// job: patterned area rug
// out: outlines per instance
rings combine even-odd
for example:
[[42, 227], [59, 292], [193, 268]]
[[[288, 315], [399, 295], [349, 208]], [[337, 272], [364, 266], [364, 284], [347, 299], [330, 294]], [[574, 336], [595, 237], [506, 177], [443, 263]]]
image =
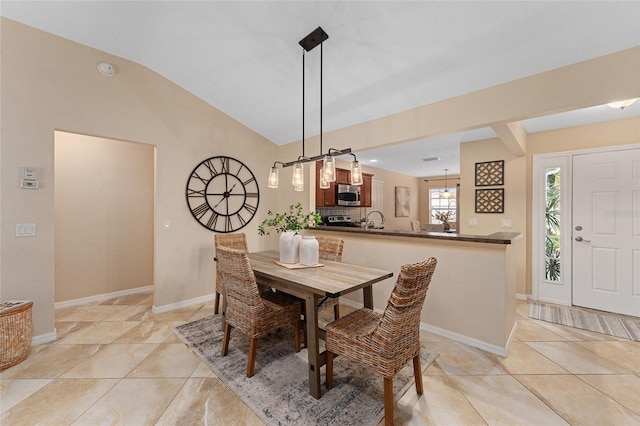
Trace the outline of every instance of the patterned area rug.
[[529, 317], [535, 319], [600, 333], [636, 341], [640, 341], [640, 318], [612, 314], [573, 307], [556, 305], [539, 302], [530, 302]]
[[[286, 327], [258, 341], [255, 374], [252, 378], [246, 378], [246, 368], [248, 348], [248, 339], [235, 329], [232, 333], [228, 355], [224, 358], [220, 356], [223, 333], [221, 329], [222, 315], [216, 315], [175, 327], [174, 331], [212, 370], [223, 381], [268, 425], [377, 425], [384, 416], [382, 377], [340, 357], [334, 359], [334, 388], [328, 391], [324, 385], [324, 367], [321, 381], [323, 394], [318, 401], [308, 393], [307, 353], [305, 348], [296, 354], [293, 347], [293, 331], [291, 327]], [[397, 401], [414, 383], [413, 366], [410, 361], [394, 378], [394, 396]], [[421, 352], [421, 364], [424, 371], [437, 357], [423, 348]]]

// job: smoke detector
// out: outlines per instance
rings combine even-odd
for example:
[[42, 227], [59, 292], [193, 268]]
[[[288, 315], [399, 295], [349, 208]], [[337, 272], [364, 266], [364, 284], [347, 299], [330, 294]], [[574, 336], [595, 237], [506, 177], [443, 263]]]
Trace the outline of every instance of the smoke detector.
[[99, 62], [98, 65], [98, 69], [100, 73], [106, 76], [113, 76], [115, 73], [115, 69], [111, 64], [104, 62]]

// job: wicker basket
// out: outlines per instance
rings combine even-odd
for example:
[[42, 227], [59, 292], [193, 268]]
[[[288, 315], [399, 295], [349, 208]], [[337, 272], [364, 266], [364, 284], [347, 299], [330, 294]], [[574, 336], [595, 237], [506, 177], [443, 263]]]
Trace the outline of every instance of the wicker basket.
[[33, 303], [30, 301], [11, 301], [0, 303], [0, 371], [22, 362], [26, 358], [29, 352], [32, 336], [32, 307]]

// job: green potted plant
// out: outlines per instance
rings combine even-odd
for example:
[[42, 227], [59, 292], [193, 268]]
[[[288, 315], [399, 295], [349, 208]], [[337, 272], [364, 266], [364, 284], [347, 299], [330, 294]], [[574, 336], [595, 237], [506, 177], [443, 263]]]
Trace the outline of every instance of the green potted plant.
[[432, 215], [434, 219], [441, 221], [444, 225], [444, 227], [445, 231], [450, 229], [449, 219], [450, 219], [454, 212], [452, 210], [449, 210], [445, 211], [441, 211], [437, 212]]
[[294, 205], [290, 205], [288, 209], [283, 213], [276, 213], [270, 210], [267, 213], [267, 218], [258, 226], [258, 235], [269, 235], [272, 230], [280, 234], [280, 239], [279, 243], [280, 251], [280, 262], [285, 263], [297, 263], [299, 260], [299, 244], [302, 236], [298, 231], [309, 228], [322, 223], [320, 214], [313, 212], [303, 213], [303, 205], [299, 202]]

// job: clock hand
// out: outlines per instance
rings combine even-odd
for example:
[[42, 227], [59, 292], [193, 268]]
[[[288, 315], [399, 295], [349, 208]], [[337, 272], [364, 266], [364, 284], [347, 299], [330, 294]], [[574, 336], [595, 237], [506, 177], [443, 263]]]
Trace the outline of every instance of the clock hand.
[[224, 195], [223, 193], [223, 197], [214, 207], [214, 209], [223, 201], [227, 198], [229, 197], [230, 193], [237, 185], [237, 183], [235, 183], [231, 188], [229, 191], [225, 191]]

